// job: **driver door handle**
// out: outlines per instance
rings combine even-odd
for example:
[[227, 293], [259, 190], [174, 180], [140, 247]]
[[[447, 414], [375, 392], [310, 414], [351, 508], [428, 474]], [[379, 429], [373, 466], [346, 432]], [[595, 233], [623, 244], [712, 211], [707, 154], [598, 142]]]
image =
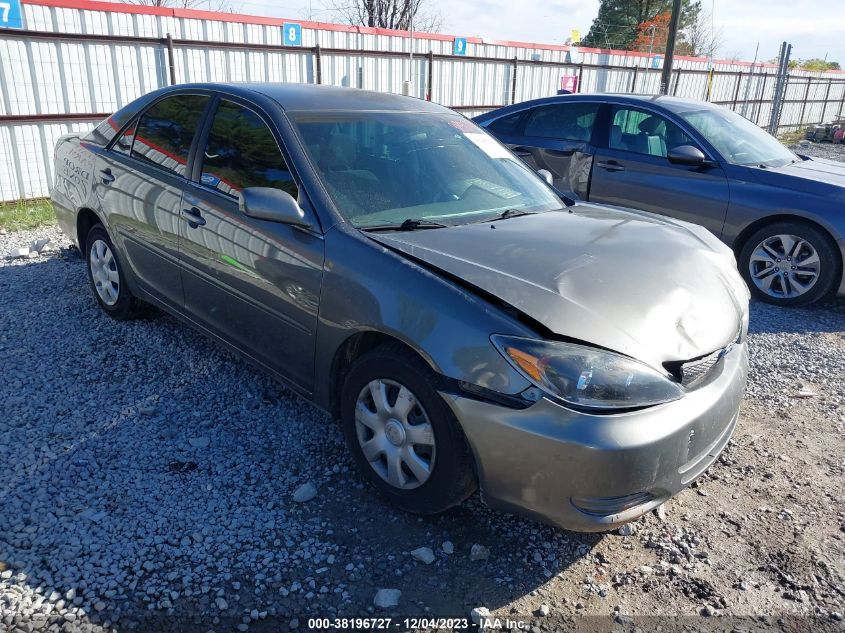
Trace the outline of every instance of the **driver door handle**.
[[191, 228], [196, 228], [199, 226], [203, 226], [206, 224], [206, 220], [202, 217], [200, 209], [195, 206], [188, 209], [183, 208], [180, 213], [181, 217], [186, 220]]
[[604, 161], [596, 162], [597, 166], [611, 172], [623, 171], [626, 169], [621, 164], [614, 160], [607, 160], [609, 161]]

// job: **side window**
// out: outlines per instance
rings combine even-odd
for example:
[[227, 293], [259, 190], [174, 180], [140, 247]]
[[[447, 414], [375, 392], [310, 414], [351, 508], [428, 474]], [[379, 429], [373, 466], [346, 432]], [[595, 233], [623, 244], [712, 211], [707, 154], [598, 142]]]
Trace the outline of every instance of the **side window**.
[[588, 142], [591, 138], [599, 107], [597, 103], [574, 102], [547, 105], [535, 108], [528, 115], [525, 125], [525, 136]]
[[515, 136], [521, 135], [522, 129], [521, 123], [525, 112], [521, 111], [516, 113], [499, 118], [492, 122], [487, 128], [495, 134]]
[[159, 101], [144, 113], [140, 118], [132, 147], [131, 155], [174, 172], [186, 177], [187, 163], [191, 145], [200, 123], [203, 112], [207, 104], [208, 97], [199, 95], [177, 95]]
[[661, 116], [644, 111], [616, 106], [613, 111], [608, 142], [609, 148], [657, 157], [666, 157], [669, 149], [685, 144], [697, 146], [695, 142], [675, 124]]
[[288, 192], [296, 199], [298, 193], [296, 185], [270, 129], [256, 113], [246, 107], [222, 99], [215, 115], [204, 152], [202, 172], [202, 183], [236, 199], [243, 188], [255, 186], [278, 188]]
[[129, 155], [131, 150], [136, 128], [137, 121], [134, 121], [113, 144], [111, 150], [128, 155]]

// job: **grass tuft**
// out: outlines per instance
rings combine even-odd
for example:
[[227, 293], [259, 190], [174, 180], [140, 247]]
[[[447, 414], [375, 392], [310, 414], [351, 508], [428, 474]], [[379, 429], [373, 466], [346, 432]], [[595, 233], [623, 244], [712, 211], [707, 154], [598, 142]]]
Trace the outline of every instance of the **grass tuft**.
[[32, 229], [47, 225], [55, 224], [56, 221], [52, 203], [49, 199], [39, 199], [5, 203], [0, 203], [0, 227], [11, 232]]

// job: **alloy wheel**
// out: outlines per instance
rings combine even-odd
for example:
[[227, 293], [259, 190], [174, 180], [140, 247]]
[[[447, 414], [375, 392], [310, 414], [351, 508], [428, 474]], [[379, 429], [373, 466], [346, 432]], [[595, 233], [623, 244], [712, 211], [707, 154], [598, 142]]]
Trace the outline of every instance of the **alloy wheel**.
[[815, 247], [807, 240], [798, 236], [786, 234], [777, 234], [767, 238], [757, 245], [751, 254], [748, 265], [751, 278], [756, 287], [767, 295], [777, 298], [795, 298], [805, 294], [814, 286], [821, 272], [821, 261]]
[[96, 291], [103, 303], [109, 306], [114, 306], [118, 301], [120, 289], [120, 283], [119, 274], [114, 256], [109, 246], [105, 241], [98, 239], [91, 244], [89, 260], [89, 264]]
[[410, 389], [392, 380], [378, 379], [369, 382], [361, 391], [356, 402], [355, 421], [357, 438], [365, 459], [380, 477], [397, 489], [409, 490], [419, 487], [429, 479], [433, 471], [436, 455], [436, 442], [431, 422], [425, 410]]

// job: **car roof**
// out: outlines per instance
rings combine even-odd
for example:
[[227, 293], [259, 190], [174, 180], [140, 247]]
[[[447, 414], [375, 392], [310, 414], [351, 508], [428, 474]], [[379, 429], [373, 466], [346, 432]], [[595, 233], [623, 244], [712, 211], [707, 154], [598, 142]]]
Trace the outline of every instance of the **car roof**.
[[453, 111], [440, 105], [417, 98], [388, 93], [383, 93], [353, 88], [323, 85], [288, 83], [196, 83], [173, 86], [172, 89], [208, 89], [236, 95], [248, 99], [257, 93], [273, 100], [286, 110], [329, 111], [333, 110], [352, 111], [382, 111], [437, 112], [445, 113]]
[[684, 112], [692, 110], [717, 109], [719, 106], [707, 102], [664, 95], [613, 93], [577, 93], [551, 96], [518, 103], [491, 111], [475, 117], [475, 121], [488, 121], [513, 112], [540, 105], [586, 101], [593, 102], [638, 105], [643, 105], [647, 104], [673, 112]]

